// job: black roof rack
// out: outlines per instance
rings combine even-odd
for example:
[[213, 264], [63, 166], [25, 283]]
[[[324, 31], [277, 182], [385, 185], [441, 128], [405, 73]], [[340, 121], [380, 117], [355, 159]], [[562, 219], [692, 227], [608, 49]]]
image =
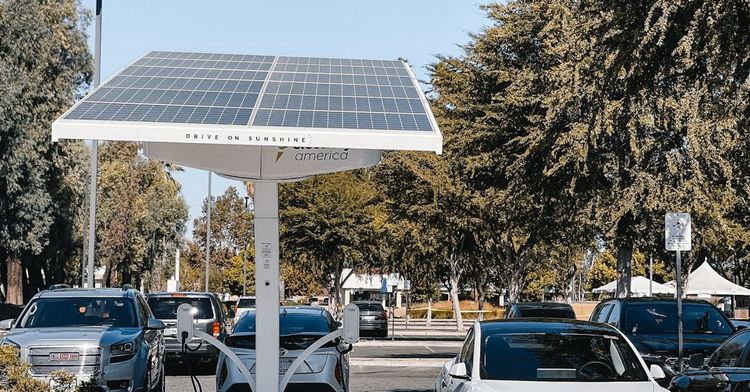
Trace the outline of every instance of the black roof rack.
[[133, 289], [133, 287], [129, 284], [124, 284], [122, 287], [122, 291], [127, 291]]
[[53, 284], [55, 285], [51, 285], [48, 290], [52, 291], [56, 290], [63, 289], [71, 288], [71, 286], [67, 284]]

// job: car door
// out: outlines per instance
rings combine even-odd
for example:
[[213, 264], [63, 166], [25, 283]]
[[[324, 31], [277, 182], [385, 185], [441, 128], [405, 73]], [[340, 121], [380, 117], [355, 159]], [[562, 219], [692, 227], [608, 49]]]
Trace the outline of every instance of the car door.
[[689, 392], [724, 392], [733, 377], [736, 382], [740, 382], [742, 372], [737, 372], [737, 368], [744, 366], [748, 366], [747, 359], [747, 350], [750, 343], [750, 331], [737, 334], [728, 340], [718, 348], [710, 358], [708, 362], [708, 369], [698, 372], [689, 375], [690, 383]]
[[162, 369], [164, 347], [162, 331], [147, 329], [149, 319], [153, 318], [150, 308], [142, 295], [138, 294], [136, 297], [138, 302], [139, 314], [144, 331], [144, 341], [149, 348], [148, 359], [148, 364], [150, 372], [151, 380], [152, 385], [158, 382]]
[[[474, 329], [472, 328], [467, 334], [463, 345], [458, 357], [457, 358], [456, 363], [465, 363], [467, 374], [471, 379], [472, 368], [474, 355]], [[470, 390], [470, 380], [459, 378], [448, 375], [447, 390], [451, 392], [466, 392]]]

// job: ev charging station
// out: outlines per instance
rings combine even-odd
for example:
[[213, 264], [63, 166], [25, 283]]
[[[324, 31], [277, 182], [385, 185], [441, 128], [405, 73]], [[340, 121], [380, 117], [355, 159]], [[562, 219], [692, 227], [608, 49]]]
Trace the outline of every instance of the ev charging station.
[[[442, 152], [442, 137], [428, 103], [409, 65], [402, 61], [240, 55], [178, 52], [150, 52], [135, 61], [96, 88], [52, 124], [52, 139], [81, 139], [142, 142], [144, 154], [150, 158], [211, 171], [226, 177], [255, 183], [254, 206], [256, 282], [256, 340], [255, 391], [282, 391], [294, 372], [294, 363], [282, 381], [279, 374], [279, 225], [278, 186], [280, 182], [299, 181], [313, 175], [370, 167], [379, 163], [381, 150], [405, 150]], [[359, 339], [347, 327], [359, 322], [359, 314], [350, 307], [344, 311], [344, 328], [323, 339], [331, 340], [343, 334], [346, 341]], [[181, 333], [193, 334], [221, 348], [205, 334], [187, 327], [187, 315], [183, 315]], [[249, 370], [245, 376], [252, 381]]]

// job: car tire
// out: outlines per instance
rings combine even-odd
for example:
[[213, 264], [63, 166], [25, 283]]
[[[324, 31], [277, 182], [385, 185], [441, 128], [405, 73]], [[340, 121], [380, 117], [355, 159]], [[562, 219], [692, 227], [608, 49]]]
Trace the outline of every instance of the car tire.
[[150, 392], [165, 392], [165, 371], [164, 364], [163, 366], [162, 364], [160, 373], [159, 380], [156, 385], [152, 388]]
[[379, 332], [379, 337], [383, 338], [387, 338], [388, 336], [388, 330], [383, 330]]

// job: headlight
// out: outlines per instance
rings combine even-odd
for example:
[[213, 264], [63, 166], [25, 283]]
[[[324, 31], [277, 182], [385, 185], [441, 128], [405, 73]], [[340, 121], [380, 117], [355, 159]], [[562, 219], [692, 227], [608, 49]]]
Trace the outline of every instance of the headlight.
[[20, 345], [17, 344], [9, 340], [3, 340], [1, 341], [0, 342], [0, 346], [5, 347], [13, 347], [20, 350]]
[[135, 342], [126, 342], [118, 344], [112, 345], [110, 349], [110, 354], [112, 357], [117, 356], [131, 355], [137, 352], [137, 347]]

